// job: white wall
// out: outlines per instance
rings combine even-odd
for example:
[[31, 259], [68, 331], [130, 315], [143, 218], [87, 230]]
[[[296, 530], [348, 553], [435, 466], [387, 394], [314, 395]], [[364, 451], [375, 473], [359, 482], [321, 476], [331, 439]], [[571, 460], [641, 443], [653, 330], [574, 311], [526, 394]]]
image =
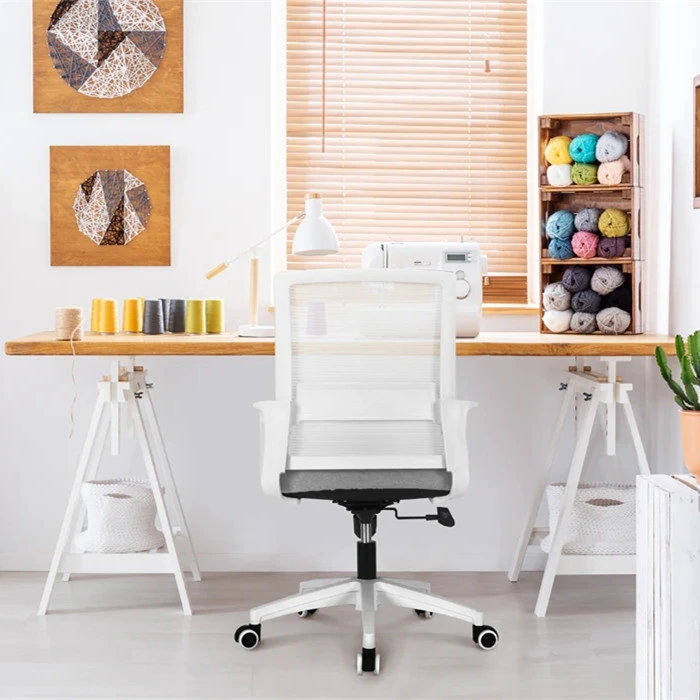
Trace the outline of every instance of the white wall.
[[[87, 308], [91, 297], [226, 295], [231, 327], [243, 319], [245, 304], [245, 264], [207, 284], [202, 274], [223, 256], [240, 250], [270, 230], [269, 209], [270, 4], [265, 0], [185, 0], [185, 115], [33, 115], [31, 101], [31, 3], [27, 0], [0, 1], [0, 202], [3, 248], [0, 257], [0, 321], [3, 339], [50, 327], [55, 304], [80, 304]], [[252, 401], [272, 396], [273, 358], [152, 358], [147, 363], [156, 384], [155, 399], [199, 554], [205, 568], [245, 570], [286, 569], [347, 569], [353, 566], [354, 543], [348, 514], [327, 503], [283, 504], [263, 496], [259, 487], [257, 427]], [[399, 523], [387, 517], [381, 520], [380, 562], [386, 569], [504, 569], [508, 564], [532, 488], [532, 470], [542, 462], [559, 399], [558, 382], [567, 360], [513, 358], [464, 358], [458, 362], [459, 394], [481, 403], [472, 415], [473, 479], [469, 495], [451, 506], [459, 527], [449, 530], [427, 523]], [[76, 372], [79, 390], [75, 436], [68, 440], [71, 391], [69, 358], [0, 358], [0, 569], [47, 568], [95, 394], [94, 383], [106, 364], [95, 358], [78, 358]], [[48, 146], [59, 144], [163, 144], [172, 144], [172, 221], [173, 265], [169, 268], [50, 268], [49, 260]], [[546, 2], [544, 9], [544, 110], [549, 112], [647, 110], [648, 91], [644, 80], [649, 12], [646, 3], [607, 3], [605, 23], [587, 2]], [[672, 406], [648, 361], [638, 360], [627, 374], [636, 382], [635, 403], [651, 443]], [[630, 479], [630, 445], [626, 439], [619, 460], [603, 458], [594, 446], [588, 478]], [[103, 475], [138, 473], [137, 453], [129, 446], [120, 459], [105, 458]], [[536, 321], [490, 318], [487, 323], [535, 330]], [[572, 50], [575, 37], [594, 35], [599, 51]], [[678, 443], [674, 422], [650, 456], [660, 458], [662, 447]], [[630, 78], [612, 79], [611, 65]], [[561, 474], [566, 449], [561, 450], [558, 469]]]

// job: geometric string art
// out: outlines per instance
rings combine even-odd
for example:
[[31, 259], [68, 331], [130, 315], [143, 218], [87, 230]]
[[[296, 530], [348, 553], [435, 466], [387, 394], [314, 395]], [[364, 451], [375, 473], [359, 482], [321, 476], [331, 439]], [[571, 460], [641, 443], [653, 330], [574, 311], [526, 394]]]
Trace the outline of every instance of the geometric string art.
[[166, 45], [166, 27], [161, 13], [152, 0], [60, 0], [52, 14], [47, 33], [47, 42], [53, 65], [67, 84], [82, 94], [105, 99], [120, 97], [132, 92], [146, 83], [161, 63]]
[[144, 183], [127, 170], [97, 170], [79, 186], [74, 202], [73, 208], [79, 230], [98, 245], [126, 245], [146, 228], [151, 214], [151, 203]]

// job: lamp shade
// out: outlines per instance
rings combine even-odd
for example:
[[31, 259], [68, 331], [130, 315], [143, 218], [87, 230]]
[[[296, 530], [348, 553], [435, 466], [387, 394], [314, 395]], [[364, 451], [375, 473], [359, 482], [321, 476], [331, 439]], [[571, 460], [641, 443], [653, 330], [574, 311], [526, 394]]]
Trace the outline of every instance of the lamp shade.
[[339, 240], [333, 227], [323, 214], [322, 200], [319, 194], [307, 194], [305, 202], [305, 217], [299, 224], [293, 239], [292, 252], [295, 255], [308, 256], [333, 254], [339, 251]]

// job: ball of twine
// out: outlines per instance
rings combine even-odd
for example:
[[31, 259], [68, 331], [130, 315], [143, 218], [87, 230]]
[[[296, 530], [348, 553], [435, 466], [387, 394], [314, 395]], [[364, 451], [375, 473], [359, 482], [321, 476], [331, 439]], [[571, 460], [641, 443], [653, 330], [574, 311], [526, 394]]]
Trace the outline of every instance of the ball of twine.
[[591, 258], [596, 256], [600, 236], [595, 233], [584, 231], [579, 231], [574, 234], [571, 242], [574, 253], [581, 258]]
[[598, 226], [600, 231], [604, 236], [611, 237], [619, 237], [627, 235], [630, 230], [630, 224], [629, 215], [623, 210], [611, 208], [603, 211], [599, 217]]
[[561, 282], [555, 282], [547, 285], [543, 292], [543, 306], [545, 310], [565, 310], [570, 308], [571, 294], [564, 286]]
[[548, 248], [549, 254], [554, 259], [562, 260], [574, 257], [573, 249], [569, 240], [559, 239], [555, 238], [550, 241]]
[[568, 240], [574, 235], [574, 216], [571, 212], [564, 210], [553, 212], [548, 218], [546, 224], [546, 232], [550, 239], [563, 239]]
[[581, 231], [598, 232], [598, 222], [600, 214], [602, 210], [594, 207], [588, 207], [578, 212], [575, 216], [574, 223], [576, 230]]
[[592, 272], [586, 267], [578, 265], [566, 269], [562, 277], [562, 283], [565, 288], [572, 293], [575, 293], [589, 288], [591, 280]]
[[596, 159], [601, 163], [614, 161], [619, 159], [628, 152], [628, 137], [617, 131], [611, 130], [604, 133], [598, 140], [596, 146]]
[[590, 282], [591, 289], [599, 294], [604, 295], [608, 294], [624, 284], [625, 280], [625, 276], [620, 268], [608, 266], [600, 266], [594, 271]]
[[596, 314], [587, 312], [575, 312], [572, 316], [570, 323], [570, 328], [573, 332], [581, 334], [587, 334], [594, 333], [597, 329]]
[[83, 330], [82, 326], [83, 320], [83, 311], [81, 307], [56, 307], [55, 312], [56, 340], [83, 340]]
[[567, 136], [561, 135], [556, 136], [549, 140], [545, 148], [544, 154], [545, 158], [550, 164], [555, 165], [570, 164], [572, 161], [569, 151], [569, 146], [572, 140]]
[[612, 258], [622, 257], [626, 248], [629, 243], [628, 237], [609, 238], [604, 236], [599, 239], [597, 254], [599, 257]]
[[597, 293], [590, 289], [589, 289], [574, 293], [571, 299], [571, 307], [574, 312], [587, 312], [595, 315], [602, 307], [602, 297]]
[[569, 146], [569, 153], [572, 159], [577, 163], [593, 163], [596, 159], [596, 147], [599, 137], [593, 134], [582, 134], [575, 137], [571, 142]]
[[573, 183], [579, 185], [591, 185], [597, 183], [597, 166], [589, 163], [573, 163], [571, 174]]
[[602, 298], [604, 307], [616, 307], [630, 313], [632, 312], [632, 293], [629, 285], [625, 284], [611, 292]]
[[571, 164], [560, 164], [558, 165], [549, 165], [546, 172], [548, 183], [555, 187], [565, 187], [572, 184], [571, 169]]
[[630, 162], [628, 157], [624, 155], [615, 161], [604, 162], [599, 165], [597, 174], [598, 180], [601, 184], [610, 185], [616, 185], [621, 183], [625, 172], [629, 171], [630, 167]]
[[570, 323], [573, 312], [569, 309], [567, 310], [547, 310], [543, 315], [543, 323], [549, 330], [555, 333], [559, 333], [566, 332], [570, 327]]
[[618, 335], [624, 333], [629, 327], [631, 323], [631, 314], [617, 307], [609, 307], [601, 310], [596, 316], [596, 321], [598, 329], [605, 334], [611, 334]]

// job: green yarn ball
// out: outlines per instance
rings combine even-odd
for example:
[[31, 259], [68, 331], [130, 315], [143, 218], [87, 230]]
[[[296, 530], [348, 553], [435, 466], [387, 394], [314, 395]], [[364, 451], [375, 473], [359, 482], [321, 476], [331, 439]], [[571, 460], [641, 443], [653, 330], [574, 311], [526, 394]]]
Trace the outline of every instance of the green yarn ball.
[[591, 185], [597, 183], [597, 166], [593, 164], [576, 162], [572, 167], [571, 177], [575, 185]]

